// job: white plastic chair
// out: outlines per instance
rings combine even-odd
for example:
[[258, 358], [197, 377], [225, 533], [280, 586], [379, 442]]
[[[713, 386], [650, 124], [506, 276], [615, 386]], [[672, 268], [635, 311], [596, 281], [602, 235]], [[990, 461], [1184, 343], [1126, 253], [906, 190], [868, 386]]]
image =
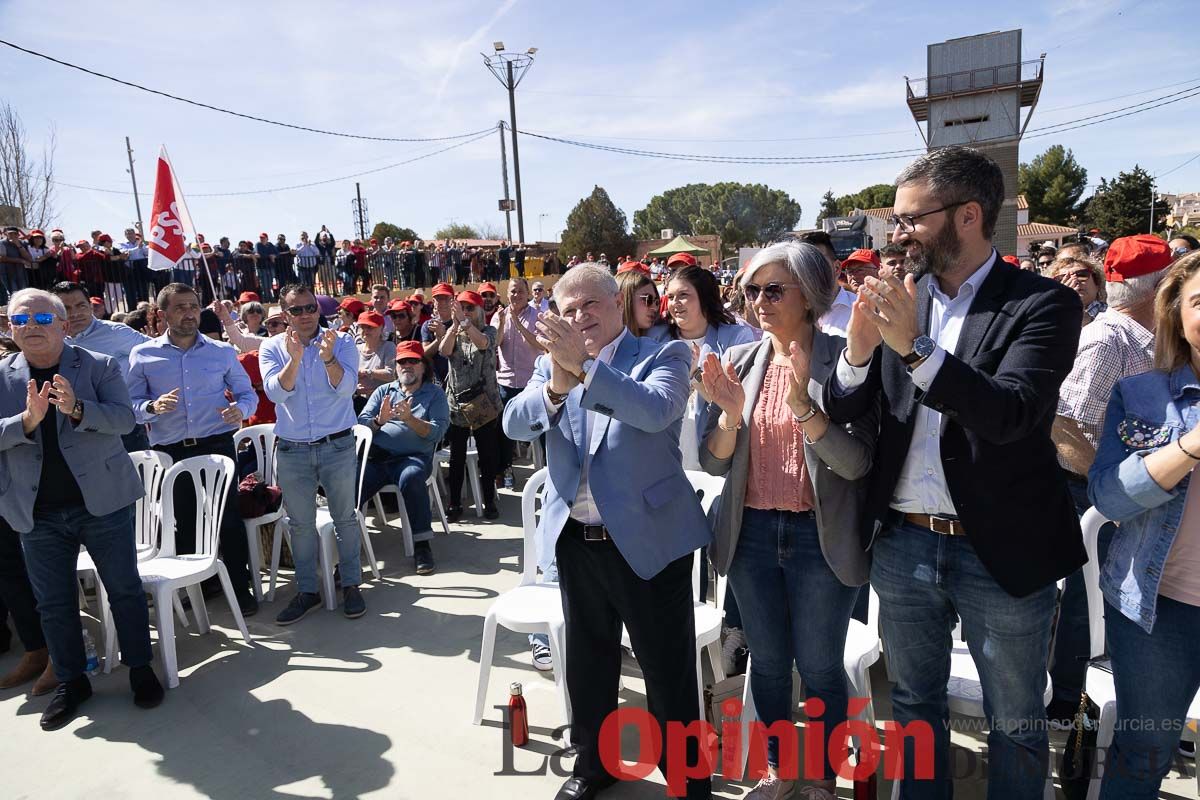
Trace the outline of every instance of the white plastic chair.
[[[247, 443], [254, 451], [257, 474], [264, 484], [274, 485], [276, 480], [276, 439], [273, 424], [259, 424], [239, 429], [234, 435], [235, 450], [239, 450]], [[262, 600], [261, 551], [259, 528], [265, 525], [272, 525], [272, 543], [281, 536], [282, 522], [285, 513], [282, 502], [278, 509], [261, 516], [243, 520], [247, 539], [254, 596], [256, 600]]]
[[[468, 439], [466, 451], [466, 465], [468, 480], [472, 494], [476, 517], [481, 519], [484, 513], [482, 486], [478, 462], [478, 452], [473, 436]], [[451, 456], [449, 448], [444, 448], [438, 452], [437, 464], [449, 464]]]
[[480, 655], [478, 686], [472, 724], [481, 725], [494, 652], [495, 636], [497, 624], [518, 633], [542, 633], [548, 636], [557, 695], [560, 703], [564, 724], [570, 724], [571, 713], [565, 678], [565, 623], [558, 583], [537, 582], [536, 530], [540, 495], [549, 474], [544, 467], [533, 474], [523, 487], [521, 503], [523, 532], [522, 577], [518, 586], [502, 594], [493, 601], [485, 617]]
[[[229, 483], [235, 474], [234, 462], [225, 456], [204, 455], [185, 459], [173, 465], [164, 476], [161, 489], [162, 533], [159, 552], [154, 558], [139, 563], [138, 567], [144, 589], [155, 598], [163, 671], [168, 689], [179, 686], [173, 615], [168, 611], [177, 589], [187, 589], [199, 633], [207, 633], [210, 627], [206, 606], [200, 587], [201, 582], [215, 575], [219, 578], [226, 599], [241, 634], [248, 645], [252, 642], [225, 566], [217, 554], [220, 525], [225, 509]], [[176, 554], [174, 492], [178, 480], [190, 481], [196, 492], [196, 554]]]
[[[878, 633], [879, 600], [873, 589], [868, 586], [869, 595], [867, 624], [854, 619], [850, 620], [843, 657], [844, 668], [849, 680], [850, 697], [855, 698], [865, 698], [868, 702], [858, 717], [874, 728], [876, 723], [869, 671], [870, 667], [879, 660], [881, 652], [881, 643]], [[746, 765], [750, 747], [749, 725], [758, 720], [750, 684], [750, 662], [752, 657], [747, 659], [746, 676], [742, 699], [742, 726], [740, 764]], [[862, 743], [854, 736], [853, 745], [856, 752], [861, 748]]]
[[[414, 556], [413, 530], [400, 488], [397, 484], [384, 485], [372, 499], [377, 522], [380, 526], [390, 526], [382, 501], [382, 494], [389, 493], [395, 496], [398, 507], [398, 520], [400, 524], [405, 554], [408, 558]], [[443, 503], [435, 473], [431, 473], [426, 483], [432, 506], [441, 522], [445, 535], [450, 533]]]

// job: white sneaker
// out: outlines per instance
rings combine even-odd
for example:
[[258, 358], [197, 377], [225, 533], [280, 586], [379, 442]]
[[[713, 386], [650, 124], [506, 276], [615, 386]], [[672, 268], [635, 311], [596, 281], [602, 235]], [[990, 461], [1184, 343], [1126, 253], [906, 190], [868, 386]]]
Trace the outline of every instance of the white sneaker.
[[722, 667], [727, 677], [736, 674], [738, 651], [747, 647], [746, 638], [741, 628], [726, 628], [721, 654]]
[[532, 661], [535, 668], [541, 671], [547, 671], [552, 670], [553, 666], [551, 651], [548, 645], [538, 641], [532, 645]]
[[761, 778], [745, 797], [744, 800], [783, 800], [792, 796], [795, 786], [795, 782], [782, 780], [769, 774]]

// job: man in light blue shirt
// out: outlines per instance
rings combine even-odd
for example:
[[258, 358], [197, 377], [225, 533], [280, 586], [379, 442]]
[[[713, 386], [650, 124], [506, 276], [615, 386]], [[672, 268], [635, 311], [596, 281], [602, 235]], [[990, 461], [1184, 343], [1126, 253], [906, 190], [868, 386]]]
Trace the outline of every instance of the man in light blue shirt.
[[[61, 299], [67, 311], [68, 323], [68, 343], [113, 358], [117, 363], [124, 377], [129, 371], [129, 354], [135, 346], [151, 340], [150, 338], [126, 325], [98, 319], [94, 315], [90, 300], [84, 285], [72, 282], [61, 282], [54, 285], [52, 292]], [[149, 445], [144, 425], [137, 424], [131, 432], [121, 437], [127, 452], [147, 449]]]
[[[130, 368], [126, 378], [137, 423], [148, 424], [151, 447], [169, 455], [174, 462], [201, 455], [224, 456], [238, 463], [232, 437], [243, 419], [251, 415], [257, 407], [257, 396], [232, 346], [199, 334], [200, 298], [190, 286], [171, 282], [158, 293], [157, 303], [167, 322], [167, 333], [137, 346], [130, 354]], [[249, 564], [248, 542], [237, 503], [237, 481], [230, 481], [220, 533], [221, 553], [243, 615], [256, 613], [258, 591], [251, 591]], [[177, 553], [195, 553], [195, 493], [190, 483], [178, 483], [175, 499]], [[213, 577], [210, 589], [219, 591], [219, 582]], [[225, 399], [227, 389], [234, 396], [234, 403]]]
[[311, 288], [293, 285], [281, 291], [282, 304], [290, 326], [287, 334], [269, 338], [260, 348], [259, 357], [265, 394], [276, 404], [277, 476], [290, 521], [292, 550], [296, 567], [297, 595], [275, 621], [286, 625], [298, 621], [320, 605], [317, 570], [316, 492], [319, 484], [324, 489], [338, 544], [344, 613], [349, 619], [363, 616], [366, 607], [358, 587], [361, 580], [360, 550], [362, 533], [356, 516], [358, 468], [353, 427], [357, 423], [352, 399], [358, 381], [359, 352], [351, 336], [319, 328], [319, 308]]

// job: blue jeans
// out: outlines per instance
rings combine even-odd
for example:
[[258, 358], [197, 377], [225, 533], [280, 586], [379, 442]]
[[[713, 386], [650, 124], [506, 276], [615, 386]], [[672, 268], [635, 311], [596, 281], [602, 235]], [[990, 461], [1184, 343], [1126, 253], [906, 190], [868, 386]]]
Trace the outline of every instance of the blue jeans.
[[360, 505], [365, 504], [385, 486], [395, 484], [399, 486], [411, 527], [414, 542], [428, 541], [433, 539], [431, 507], [426, 483], [432, 471], [432, 465], [429, 455], [394, 456], [380, 451], [381, 458], [368, 460], [364, 479]]
[[[750, 656], [750, 685], [760, 721], [767, 726], [792, 717], [792, 674], [793, 664], [800, 675], [806, 698], [819, 698], [825, 704], [823, 749], [825, 779], [836, 777], [828, 758], [829, 733], [846, 720], [850, 690], [842, 661], [851, 611], [858, 589], [842, 584], [830, 568], [821, 551], [816, 521], [812, 512], [799, 513], [745, 508], [739, 540], [729, 571], [729, 583], [740, 607]], [[779, 738], [768, 736], [767, 759], [770, 766], [779, 767]]]
[[1195, 634], [1200, 628], [1200, 607], [1184, 604], [1160, 595], [1157, 600], [1157, 617], [1150, 635], [1111, 605], [1105, 605], [1106, 643], [1113, 667], [1117, 705], [1117, 718], [1113, 743], [1108, 751], [1100, 796], [1102, 800], [1132, 800], [1156, 798], [1161, 780], [1169, 770], [1181, 736], [1186, 713], [1200, 686], [1200, 638]]
[[309, 443], [279, 439], [277, 449], [277, 482], [282, 491], [291, 529], [291, 543], [299, 592], [314, 594], [318, 592], [316, 506], [317, 486], [323, 487], [335, 529], [339, 557], [341, 585], [345, 588], [359, 585], [361, 581], [360, 547], [362, 534], [356, 512], [356, 496], [358, 469], [354, 435], [348, 435], [332, 441]]
[[[76, 569], [80, 545], [86, 546], [106, 590], [120, 646], [122, 663], [132, 667], [148, 665], [152, 658], [147, 605], [137, 567], [133, 505], [101, 517], [92, 516], [83, 506], [34, 512], [34, 530], [21, 534], [26, 565], [56, 677], [61, 682], [71, 681], [83, 674], [86, 664], [79, 609]], [[158, 612], [170, 614], [172, 610], [168, 608]]]
[[967, 537], [941, 535], [902, 521], [886, 530], [875, 543], [870, 583], [880, 598], [880, 616], [884, 647], [897, 682], [892, 694], [894, 719], [902, 726], [921, 721], [931, 726], [934, 742], [934, 779], [914, 780], [910, 769], [915, 757], [913, 736], [904, 738], [905, 778], [901, 788], [901, 798], [952, 798], [952, 783], [949, 765], [950, 722], [947, 696], [952, 632], [956, 614], [962, 620], [963, 634], [978, 671], [983, 691], [983, 706], [988, 719], [988, 800], [1042, 797], [1049, 757], [1044, 700], [1049, 642], [1057, 595], [1054, 583], [1018, 599], [1001, 588], [984, 567]]

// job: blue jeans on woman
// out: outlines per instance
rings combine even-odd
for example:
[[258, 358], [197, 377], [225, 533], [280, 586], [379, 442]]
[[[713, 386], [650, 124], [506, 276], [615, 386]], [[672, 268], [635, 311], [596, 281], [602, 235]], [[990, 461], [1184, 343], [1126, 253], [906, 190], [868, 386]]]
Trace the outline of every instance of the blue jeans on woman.
[[[750, 685], [759, 719], [765, 726], [792, 719], [792, 666], [799, 672], [807, 700], [816, 697], [824, 703], [822, 748], [825, 780], [837, 777], [828, 759], [829, 734], [848, 718], [849, 686], [842, 662], [851, 610], [859, 588], [843, 585], [829, 567], [822, 552], [814, 513], [745, 508], [738, 543], [729, 571], [729, 581], [740, 608], [750, 655]], [[778, 768], [780, 760], [778, 737], [767, 737], [767, 763]]]
[[432, 463], [430, 455], [395, 455], [379, 450], [372, 453], [372, 457], [368, 460], [359, 505], [364, 505], [386, 485], [398, 485], [410, 523], [414, 542], [428, 541], [433, 538], [431, 509], [426, 482], [432, 473]]
[[1117, 717], [1113, 742], [1107, 754], [1100, 796], [1102, 800], [1134, 800], [1158, 798], [1160, 782], [1170, 768], [1183, 730], [1186, 713], [1200, 686], [1200, 607], [1182, 603], [1160, 595], [1157, 600], [1157, 616], [1150, 634], [1111, 605], [1105, 604], [1106, 643], [1113, 669], [1117, 704]]
[[[132, 667], [148, 665], [152, 658], [147, 604], [137, 566], [133, 504], [98, 518], [82, 506], [34, 511], [34, 529], [20, 534], [26, 565], [56, 677], [59, 682], [68, 682], [82, 675], [86, 666], [78, 601], [77, 561], [81, 545], [86, 546], [106, 590], [120, 647], [122, 663]], [[169, 608], [158, 613], [172, 613]]]
[[1053, 582], [1020, 599], [1005, 592], [988, 572], [967, 537], [939, 534], [901, 520], [884, 531], [874, 544], [870, 583], [879, 597], [883, 645], [897, 682], [892, 694], [894, 720], [903, 726], [922, 722], [932, 730], [934, 777], [925, 781], [912, 777], [912, 765], [917, 763], [914, 743], [926, 737], [919, 734], [904, 737], [905, 776], [900, 798], [951, 798], [953, 789], [949, 762], [950, 726], [948, 695], [952, 630], [957, 616], [962, 621], [963, 635], [979, 674], [988, 722], [988, 800], [1037, 798], [1043, 794], [1049, 756], [1044, 699], [1049, 643], [1057, 595]]

